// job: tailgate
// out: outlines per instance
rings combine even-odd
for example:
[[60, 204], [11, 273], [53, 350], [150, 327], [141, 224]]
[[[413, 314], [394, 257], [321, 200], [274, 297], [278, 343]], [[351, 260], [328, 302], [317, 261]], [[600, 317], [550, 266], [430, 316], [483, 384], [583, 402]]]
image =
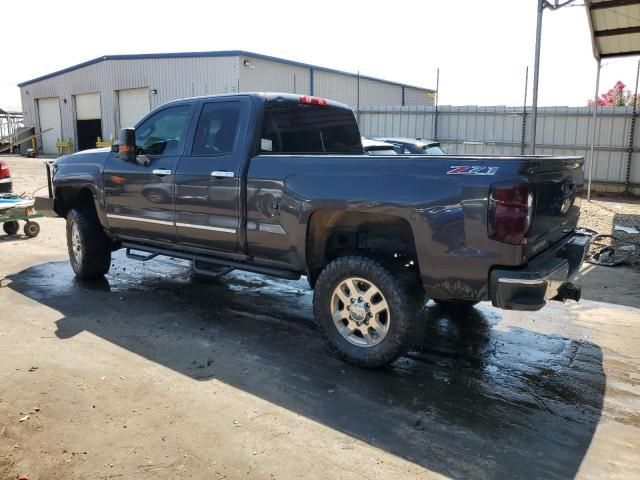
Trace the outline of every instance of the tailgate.
[[533, 159], [529, 175], [529, 180], [532, 185], [535, 197], [533, 219], [528, 235], [527, 256], [531, 258], [569, 234], [576, 228], [580, 211], [580, 199], [584, 182], [584, 174], [582, 168], [584, 160], [578, 157], [570, 157], [558, 158], [549, 157]]

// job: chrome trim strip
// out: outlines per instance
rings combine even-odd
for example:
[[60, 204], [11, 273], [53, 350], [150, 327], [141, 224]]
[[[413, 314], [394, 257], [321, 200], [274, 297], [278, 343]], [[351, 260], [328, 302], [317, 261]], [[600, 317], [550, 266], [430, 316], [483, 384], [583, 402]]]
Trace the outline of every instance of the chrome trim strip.
[[283, 235], [287, 233], [281, 225], [277, 224], [258, 223], [258, 230], [262, 232], [264, 232]]
[[558, 273], [565, 269], [567, 270], [567, 279], [561, 281], [568, 281], [569, 266], [568, 262], [563, 262], [559, 267], [552, 271], [548, 273], [545, 277], [532, 279], [510, 278], [508, 277], [498, 278], [498, 283], [520, 284], [525, 285], [538, 285], [549, 284], [549, 282], [558, 281], [553, 277]]
[[0, 184], [9, 183], [11, 183], [12, 180], [11, 177], [6, 177], [8, 178], [0, 179]]
[[179, 227], [199, 229], [215, 231], [225, 233], [235, 234], [238, 231], [234, 228], [229, 228], [208, 226], [193, 224], [172, 222], [139, 217], [125, 215], [111, 214], [107, 214], [107, 218], [111, 218], [150, 223], [160, 224], [165, 225]]
[[226, 233], [235, 234], [237, 230], [234, 228], [229, 228], [217, 227], [201, 225], [182, 223], [175, 223], [176, 227], [180, 227], [198, 229], [208, 230]]
[[518, 284], [527, 285], [542, 285], [548, 283], [548, 281], [546, 278], [542, 279], [529, 279], [507, 278], [499, 278], [498, 281], [500, 283]]
[[148, 223], [152, 223], [171, 226], [174, 226], [174, 222], [165, 221], [133, 216], [113, 214], [108, 213], [106, 218], [111, 218], [118, 219], [134, 221]]

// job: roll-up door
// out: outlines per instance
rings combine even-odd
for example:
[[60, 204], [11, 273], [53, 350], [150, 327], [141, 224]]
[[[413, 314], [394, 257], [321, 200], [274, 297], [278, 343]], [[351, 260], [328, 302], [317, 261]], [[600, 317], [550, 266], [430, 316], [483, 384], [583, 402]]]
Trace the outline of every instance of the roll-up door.
[[76, 124], [77, 140], [77, 146], [78, 150], [82, 150], [95, 148], [98, 138], [102, 138], [101, 106], [99, 93], [90, 93], [88, 94], [81, 94], [75, 95]]
[[99, 93], [93, 93], [89, 94], [75, 95], [76, 105], [76, 116], [77, 120], [93, 120], [100, 119], [101, 117], [100, 97]]
[[137, 89], [118, 90], [120, 128], [127, 128], [132, 127], [144, 116], [150, 111], [149, 88], [137, 88]]

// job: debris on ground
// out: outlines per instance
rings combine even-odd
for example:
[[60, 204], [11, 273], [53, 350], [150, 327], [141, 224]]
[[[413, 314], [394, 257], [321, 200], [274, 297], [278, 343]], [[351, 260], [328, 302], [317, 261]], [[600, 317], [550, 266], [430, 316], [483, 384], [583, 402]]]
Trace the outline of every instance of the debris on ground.
[[601, 234], [592, 229], [586, 228], [577, 228], [577, 233], [591, 237], [591, 241], [586, 261], [592, 264], [606, 266], [616, 266], [627, 262], [636, 249], [636, 245], [640, 246], [640, 244], [634, 243], [623, 243], [616, 235]]
[[634, 227], [628, 227], [620, 225], [615, 225], [613, 230], [620, 231], [630, 234], [636, 234], [640, 233], [640, 231]]
[[[629, 232], [640, 230], [640, 200], [631, 198], [609, 197], [598, 195], [589, 201], [583, 199], [580, 206], [581, 210], [579, 226], [592, 232], [592, 235], [602, 234], [592, 246], [590, 259], [596, 255], [598, 246], [603, 250], [592, 263], [603, 265], [618, 265], [622, 263], [640, 268], [640, 241], [637, 234]], [[628, 245], [635, 245], [635, 248], [625, 247]], [[610, 245], [613, 250], [603, 248]]]
[[[635, 251], [635, 245], [626, 245], [614, 246], [606, 245], [598, 248], [595, 252], [589, 254], [588, 262], [596, 265], [609, 266], [616, 266], [625, 263]], [[597, 238], [610, 237], [612, 236], [597, 235]], [[594, 243], [591, 245], [598, 245]]]

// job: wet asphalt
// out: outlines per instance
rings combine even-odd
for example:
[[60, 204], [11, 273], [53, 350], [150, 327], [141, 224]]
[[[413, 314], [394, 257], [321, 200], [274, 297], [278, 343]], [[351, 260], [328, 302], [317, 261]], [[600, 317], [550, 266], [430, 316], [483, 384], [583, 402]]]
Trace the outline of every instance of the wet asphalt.
[[[602, 348], [586, 339], [571, 338], [546, 327], [563, 315], [576, 315], [562, 305], [537, 313], [540, 329], [505, 320], [504, 313], [484, 304], [468, 310], [450, 310], [428, 302], [423, 313], [426, 329], [415, 350], [387, 368], [370, 371], [350, 366], [331, 356], [312, 320], [311, 293], [305, 280], [289, 281], [234, 271], [218, 279], [199, 278], [192, 275], [188, 262], [163, 257], [145, 263], [129, 260], [119, 251], [106, 279], [87, 283], [76, 279], [66, 261], [39, 264], [10, 276], [12, 290], [60, 312], [55, 335], [62, 340], [87, 331], [140, 356], [203, 383], [214, 378], [436, 472], [454, 478], [575, 478], [603, 416], [606, 381]], [[637, 404], [640, 373], [636, 359], [619, 372], [627, 388], [624, 408], [616, 409], [615, 422], [640, 428]]]

